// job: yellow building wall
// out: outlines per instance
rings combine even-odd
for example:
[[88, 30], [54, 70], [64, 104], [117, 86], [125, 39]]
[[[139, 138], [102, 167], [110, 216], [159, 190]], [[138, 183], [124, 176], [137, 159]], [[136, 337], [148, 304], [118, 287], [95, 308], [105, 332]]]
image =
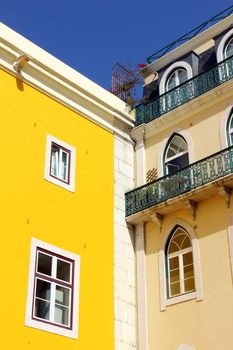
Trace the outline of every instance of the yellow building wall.
[[[0, 174], [1, 188], [1, 278], [2, 282], [1, 295], [1, 348], [6, 350], [19, 349], [53, 349], [81, 350], [113, 349], [113, 204], [113, 135], [107, 131], [24, 83], [20, 82], [4, 71], [0, 71], [1, 91], [1, 170]], [[24, 326], [27, 291], [30, 245], [33, 237], [81, 256], [79, 319], [79, 339], [72, 339]], [[48, 133], [76, 148], [76, 161], [75, 192], [73, 193], [44, 180], [46, 134]]]
[[[187, 343], [193, 346], [198, 350], [232, 350], [233, 338], [232, 328], [233, 320], [233, 293], [227, 230], [232, 214], [232, 208], [226, 208], [225, 200], [221, 196], [217, 196], [199, 203], [195, 222], [192, 218], [190, 211], [184, 209], [165, 216], [161, 234], [154, 222], [148, 222], [146, 226], [146, 259], [147, 281], [148, 323], [148, 333], [149, 349], [164, 350], [176, 349], [182, 343]], [[166, 311], [160, 311], [159, 273], [158, 264], [158, 253], [162, 237], [167, 228], [176, 218], [180, 218], [188, 222], [195, 230], [199, 243], [204, 300], [200, 301], [192, 300], [173, 305], [167, 307]]]
[[[154, 168], [158, 169], [159, 155], [163, 147], [163, 140], [169, 136], [178, 129], [186, 131], [189, 133], [193, 143], [194, 161], [197, 161], [221, 150], [220, 131], [221, 121], [225, 114], [227, 108], [233, 101], [233, 96], [231, 96], [205, 109], [202, 105], [199, 109], [197, 108], [195, 113], [186, 113], [184, 120], [174, 123], [172, 127], [168, 124], [162, 131], [148, 138], [145, 143], [146, 151], [146, 171]], [[176, 118], [174, 110], [174, 120]], [[162, 118], [166, 118], [165, 114]]]

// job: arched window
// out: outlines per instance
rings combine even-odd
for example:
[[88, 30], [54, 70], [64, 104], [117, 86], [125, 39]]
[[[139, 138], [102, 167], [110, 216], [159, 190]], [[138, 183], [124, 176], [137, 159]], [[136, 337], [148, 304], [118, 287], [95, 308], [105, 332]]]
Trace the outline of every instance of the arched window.
[[233, 144], [233, 110], [231, 110], [231, 113], [227, 123], [227, 128], [226, 133], [227, 131], [227, 138], [228, 146], [232, 146]]
[[187, 72], [184, 68], [179, 68], [175, 70], [170, 74], [170, 75], [167, 80], [166, 85], [166, 91], [168, 91], [178, 86], [183, 83], [188, 79]]
[[193, 260], [192, 242], [187, 232], [182, 228], [178, 226], [176, 227], [169, 240], [167, 246], [165, 254], [166, 254], [166, 263], [167, 269], [166, 273], [167, 283], [167, 292], [168, 298], [174, 297], [183, 294], [193, 292], [195, 291], [194, 265]]
[[166, 307], [185, 301], [193, 299], [199, 301], [203, 299], [203, 294], [201, 272], [199, 248], [199, 243], [195, 231], [191, 225], [184, 220], [177, 218], [168, 226], [162, 236], [159, 251], [159, 267], [160, 289], [160, 300], [161, 310], [166, 310]]
[[172, 174], [181, 169], [189, 165], [189, 161], [188, 146], [186, 140], [178, 134], [174, 134], [168, 143], [167, 147], [166, 147], [164, 156], [165, 174]]
[[225, 59], [233, 55], [233, 37], [231, 37], [226, 44], [224, 50], [224, 59]]

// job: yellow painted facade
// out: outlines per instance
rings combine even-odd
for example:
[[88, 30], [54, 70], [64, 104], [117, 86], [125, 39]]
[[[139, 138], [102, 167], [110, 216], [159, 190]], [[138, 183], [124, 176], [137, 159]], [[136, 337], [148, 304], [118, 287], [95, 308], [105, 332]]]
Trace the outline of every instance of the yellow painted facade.
[[[214, 198], [201, 202], [198, 207], [196, 220], [194, 221], [189, 210], [185, 210], [177, 211], [165, 217], [161, 234], [154, 222], [147, 222], [146, 233], [147, 301], [150, 306], [148, 310], [148, 340], [149, 349], [175, 349], [182, 343], [189, 343], [197, 349], [214, 349], [212, 350], [225, 349], [230, 350], [233, 342], [233, 336], [231, 330], [231, 325], [233, 321], [233, 316], [232, 312], [233, 302], [232, 276], [230, 262], [228, 236], [227, 231], [232, 215], [232, 208], [227, 209], [223, 198], [219, 197]], [[199, 242], [203, 290], [204, 296], [202, 301], [191, 300], [173, 305], [167, 307], [166, 311], [160, 311], [159, 271], [158, 266], [158, 253], [161, 242], [161, 238], [168, 227], [177, 217], [181, 218], [190, 224], [195, 230]]]
[[189, 40], [190, 36], [177, 47], [168, 46], [148, 58], [152, 61], [142, 71], [144, 82], [143, 103], [135, 108], [137, 127], [132, 130], [131, 135], [135, 142], [135, 159], [136, 187], [126, 194], [126, 221], [135, 227], [137, 276], [138, 350], [232, 350], [233, 334], [231, 328], [233, 321], [233, 286], [232, 282], [233, 270], [233, 165], [232, 155], [233, 139], [233, 95], [232, 52], [230, 48], [233, 42], [232, 13], [217, 24]]
[[[32, 87], [4, 71], [0, 70], [1, 90], [1, 119], [2, 133], [1, 137], [2, 161], [2, 170], [0, 175], [1, 187], [1, 213], [2, 251], [1, 255], [2, 277], [1, 299], [3, 302], [1, 308], [1, 347], [6, 350], [17, 349], [70, 349], [113, 349], [114, 343], [113, 299], [113, 134]], [[80, 289], [78, 339], [73, 339], [29, 327], [24, 325], [26, 308], [30, 247], [32, 237], [79, 255], [81, 260], [80, 269]], [[75, 147], [76, 151], [75, 191], [71, 192], [44, 179], [46, 137], [47, 133]]]

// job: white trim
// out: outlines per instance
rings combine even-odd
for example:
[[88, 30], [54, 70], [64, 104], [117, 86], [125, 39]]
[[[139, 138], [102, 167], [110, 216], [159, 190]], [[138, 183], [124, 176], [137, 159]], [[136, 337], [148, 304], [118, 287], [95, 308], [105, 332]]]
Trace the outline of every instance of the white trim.
[[[199, 301], [203, 299], [203, 293], [201, 273], [200, 257], [199, 248], [199, 243], [194, 230], [191, 225], [182, 219], [178, 218], [168, 226], [166, 230], [163, 234], [160, 245], [158, 258], [159, 260], [159, 268], [160, 290], [160, 305], [161, 311], [165, 311], [167, 306], [182, 302], [193, 299]], [[177, 225], [185, 229], [190, 236], [192, 242], [193, 256], [194, 272], [195, 284], [196, 292], [187, 293], [180, 295], [176, 297], [167, 298], [167, 292], [165, 264], [165, 251], [166, 243], [172, 231]]]
[[[45, 163], [45, 167], [44, 178], [48, 181], [59, 186], [64, 188], [70, 191], [74, 192], [75, 188], [75, 173], [76, 155], [76, 151], [75, 147], [71, 146], [64, 142], [51, 135], [47, 134], [46, 141], [46, 148]], [[66, 183], [61, 180], [50, 175], [51, 152], [52, 146], [52, 142], [53, 142], [62, 147], [70, 151], [69, 173], [70, 179], [69, 183]]]
[[136, 177], [135, 181], [137, 186], [140, 186], [145, 184], [146, 180], [146, 176], [145, 167], [146, 169], [145, 160], [145, 146], [143, 134], [141, 134], [141, 138], [138, 139], [135, 146], [135, 159]]
[[147, 295], [146, 272], [146, 258], [145, 254], [144, 227], [144, 223], [138, 223], [135, 228], [135, 241], [136, 259], [136, 263], [137, 271], [136, 269], [137, 277], [137, 300], [138, 332], [138, 350], [148, 350], [148, 341], [147, 310]]
[[[78, 338], [78, 311], [79, 299], [80, 277], [80, 256], [39, 240], [32, 237], [31, 244], [30, 259], [28, 281], [28, 290], [27, 297], [26, 310], [25, 325], [28, 326], [45, 331], [76, 339]], [[43, 248], [49, 251], [60, 255], [68, 258], [74, 261], [74, 274], [73, 297], [73, 311], [72, 315], [73, 319], [73, 329], [66, 329], [62, 327], [51, 324], [45, 323], [38, 320], [32, 319], [33, 295], [34, 285], [34, 281], [36, 258], [36, 253], [37, 247]]]
[[[129, 106], [124, 102], [112, 94], [73, 69], [57, 59], [53, 56], [37, 46], [0, 22], [0, 67], [19, 79], [22, 80], [78, 113], [91, 121], [112, 132], [115, 130], [114, 121], [119, 121], [125, 126], [133, 127], [133, 118], [129, 113]], [[24, 56], [28, 58], [18, 73], [14, 70], [14, 64], [19, 58]]]
[[217, 50], [217, 61], [218, 63], [224, 60], [224, 52], [225, 46], [227, 42], [230, 38], [232, 35], [233, 37], [233, 29], [230, 30], [224, 35], [219, 44]]
[[233, 215], [231, 212], [229, 225], [227, 230], [228, 236], [229, 251], [230, 259], [231, 270], [232, 276], [232, 280], [233, 278]]
[[161, 79], [159, 86], [159, 91], [160, 95], [161, 95], [166, 92], [166, 84], [170, 74], [175, 70], [179, 68], [183, 68], [186, 70], [187, 74], [187, 78], [188, 80], [192, 78], [193, 76], [192, 68], [190, 64], [184, 61], [181, 61], [173, 63], [167, 70], [166, 70]]
[[178, 47], [169, 52], [150, 64], [149, 64], [139, 72], [145, 77], [169, 64], [172, 60], [177, 59], [187, 53], [199, 47], [216, 36], [221, 33], [231, 25], [233, 20], [233, 13], [225, 18], [209, 28], [208, 28], [202, 32]]
[[183, 137], [187, 143], [188, 145], [189, 162], [190, 164], [194, 162], [195, 162], [194, 146], [193, 143], [192, 138], [189, 132], [185, 130], [183, 130], [179, 128], [173, 128], [169, 133], [163, 140], [160, 148], [157, 155], [157, 161], [158, 177], [161, 177], [165, 175], [164, 172], [163, 156], [169, 140], [172, 136], [173, 134], [177, 134]]
[[225, 111], [221, 119], [220, 128], [220, 141], [221, 149], [223, 149], [229, 147], [228, 143], [227, 132], [227, 124], [229, 119], [231, 115], [231, 111], [233, 111], [233, 102], [231, 102], [225, 110]]

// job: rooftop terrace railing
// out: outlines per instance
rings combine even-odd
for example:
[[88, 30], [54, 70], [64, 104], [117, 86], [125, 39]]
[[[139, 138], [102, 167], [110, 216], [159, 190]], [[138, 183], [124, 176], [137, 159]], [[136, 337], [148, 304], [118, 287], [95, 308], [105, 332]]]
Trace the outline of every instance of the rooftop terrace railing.
[[203, 23], [186, 34], [175, 40], [156, 52], [148, 57], [146, 59], [149, 64], [163, 56], [175, 48], [179, 46], [185, 42], [191, 39], [212, 25], [227, 17], [231, 14], [233, 13], [233, 6], [230, 6], [230, 7], [221, 12]]
[[194, 163], [171, 175], [167, 175], [154, 181], [137, 188], [125, 194], [126, 204], [126, 216], [129, 216], [173, 198], [200, 187], [225, 176], [233, 173], [233, 146], [230, 147]]
[[136, 120], [135, 124], [137, 126], [143, 123], [147, 123], [178, 107], [211, 90], [233, 78], [233, 55], [218, 64], [209, 70], [202, 73], [190, 79], [182, 84], [167, 92], [160, 96], [154, 100], [145, 104], [140, 104], [135, 107], [136, 111]]

